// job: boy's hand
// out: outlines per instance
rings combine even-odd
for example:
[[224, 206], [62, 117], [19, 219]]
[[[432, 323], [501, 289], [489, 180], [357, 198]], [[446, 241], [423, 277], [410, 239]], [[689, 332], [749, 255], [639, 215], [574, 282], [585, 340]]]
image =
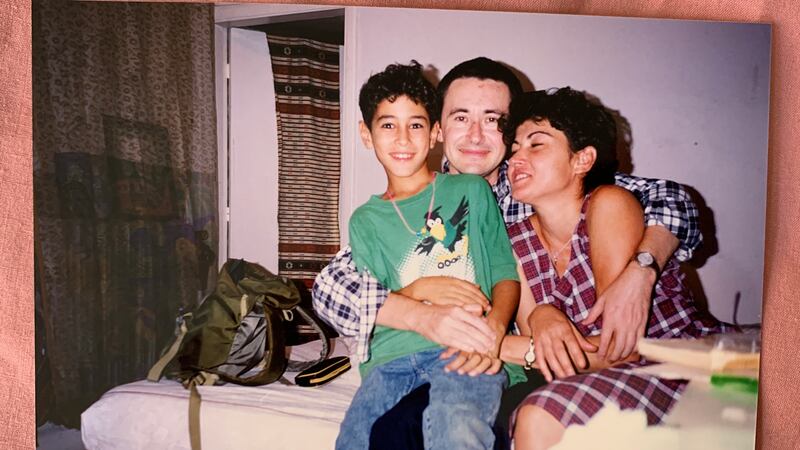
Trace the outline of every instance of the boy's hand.
[[492, 375], [497, 373], [502, 366], [502, 361], [499, 357], [501, 344], [507, 330], [504, 325], [495, 320], [490, 316], [483, 320], [495, 334], [495, 339], [493, 348], [488, 352], [464, 352], [452, 347], [444, 351], [440, 357], [446, 359], [456, 356], [445, 368], [445, 372], [456, 371], [461, 375], [466, 374], [470, 376], [476, 376], [482, 374]]
[[468, 305], [464, 308], [455, 306], [426, 305], [419, 303], [417, 314], [407, 316], [409, 329], [418, 333], [428, 339], [446, 347], [453, 347], [463, 351], [485, 353], [492, 351], [496, 346], [495, 333], [481, 316], [481, 308], [476, 305]]
[[468, 352], [464, 352], [452, 347], [450, 347], [440, 354], [440, 359], [447, 359], [456, 356], [448, 364], [445, 368], [446, 372], [456, 371], [460, 375], [466, 374], [473, 377], [482, 374], [493, 375], [499, 372], [502, 365], [502, 361], [497, 356], [490, 353]]
[[469, 305], [479, 305], [482, 311], [490, 311], [490, 304], [478, 285], [464, 280], [446, 276], [421, 277], [397, 292], [403, 295], [421, 301], [426, 301], [438, 305], [451, 305], [465, 307]]

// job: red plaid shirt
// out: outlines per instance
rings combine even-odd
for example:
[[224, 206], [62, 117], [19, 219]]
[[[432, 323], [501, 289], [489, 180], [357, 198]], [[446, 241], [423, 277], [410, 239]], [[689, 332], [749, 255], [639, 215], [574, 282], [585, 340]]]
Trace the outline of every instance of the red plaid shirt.
[[[570, 240], [571, 256], [564, 275], [558, 276], [547, 252], [529, 220], [524, 220], [509, 226], [508, 231], [512, 246], [519, 259], [535, 300], [538, 305], [550, 304], [564, 313], [584, 336], [600, 335], [602, 327], [602, 316], [591, 325], [584, 325], [580, 322], [587, 317], [590, 309], [596, 301], [596, 294], [585, 215], [590, 196], [587, 195], [582, 206], [580, 219]], [[698, 337], [720, 331], [718, 322], [698, 312], [684, 281], [677, 259], [673, 257], [668, 262], [655, 285], [651, 311], [646, 336], [651, 338]]]

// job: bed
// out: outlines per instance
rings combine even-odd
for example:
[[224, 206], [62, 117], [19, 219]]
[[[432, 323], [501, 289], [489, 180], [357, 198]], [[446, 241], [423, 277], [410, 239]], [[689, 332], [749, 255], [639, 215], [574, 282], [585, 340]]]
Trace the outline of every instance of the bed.
[[[259, 387], [247, 387], [231, 384], [220, 386], [199, 386], [201, 397], [201, 440], [203, 449], [333, 449], [341, 420], [361, 381], [355, 367], [324, 386], [312, 388], [276, 383]], [[143, 380], [119, 386], [108, 391], [81, 415], [82, 440], [87, 450], [128, 449], [190, 449], [188, 426], [188, 405], [189, 391], [176, 381], [162, 379], [158, 384]], [[292, 348], [292, 359], [311, 359], [320, 353], [321, 341], [315, 341]], [[349, 342], [338, 337], [333, 343], [332, 356], [347, 355]], [[293, 382], [295, 373], [287, 372], [285, 378]]]
[[[354, 368], [324, 386], [310, 388], [275, 383], [260, 387], [247, 387], [231, 384], [198, 388], [202, 397], [201, 416], [201, 439], [204, 450], [226, 449], [315, 450], [332, 449], [344, 414], [360, 383], [358, 371]], [[602, 411], [584, 426], [569, 427], [558, 449], [595, 448], [598, 442], [606, 444], [606, 448], [661, 450], [677, 448], [742, 449], [753, 448], [757, 397], [751, 395], [713, 392], [707, 383], [690, 383], [683, 397], [661, 426], [647, 427], [644, 413], [640, 411], [620, 411], [614, 404], [606, 404]], [[155, 383], [142, 380], [112, 388], [82, 414], [81, 429], [83, 443], [88, 450], [145, 449], [190, 449], [188, 429], [188, 391], [178, 382], [167, 380]], [[321, 341], [316, 341], [292, 348], [292, 359], [311, 359], [320, 353]], [[347, 355], [354, 344], [347, 339], [337, 338], [333, 343], [332, 356]], [[295, 373], [287, 372], [286, 378], [293, 381]], [[731, 418], [724, 413], [740, 411]]]

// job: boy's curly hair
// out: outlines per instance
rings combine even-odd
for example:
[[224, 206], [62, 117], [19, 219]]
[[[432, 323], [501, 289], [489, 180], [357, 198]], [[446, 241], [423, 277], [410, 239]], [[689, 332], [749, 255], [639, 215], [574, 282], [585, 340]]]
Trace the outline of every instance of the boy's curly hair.
[[612, 115], [598, 100], [592, 99], [584, 92], [576, 91], [569, 87], [529, 92], [519, 95], [512, 101], [508, 117], [501, 121], [501, 127], [505, 144], [509, 150], [516, 137], [516, 129], [528, 120], [539, 122], [547, 119], [551, 126], [565, 133], [571, 152], [577, 152], [588, 146], [593, 146], [596, 150], [596, 161], [583, 180], [583, 195], [604, 184], [614, 184], [614, 176], [619, 164], [617, 158], [616, 145], [617, 141], [616, 124]]
[[399, 97], [405, 95], [416, 103], [422, 105], [426, 109], [431, 126], [438, 121], [441, 113], [441, 100], [435, 88], [423, 75], [422, 66], [414, 59], [409, 65], [395, 64], [388, 65], [384, 71], [374, 74], [365, 82], [360, 91], [359, 104], [364, 122], [370, 130], [373, 118], [378, 105], [381, 101], [386, 100], [393, 102]]

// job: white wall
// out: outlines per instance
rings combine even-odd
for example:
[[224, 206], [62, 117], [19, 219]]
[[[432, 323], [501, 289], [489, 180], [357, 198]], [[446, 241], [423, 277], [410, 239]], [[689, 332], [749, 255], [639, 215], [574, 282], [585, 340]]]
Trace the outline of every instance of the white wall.
[[[673, 179], [696, 189], [714, 216], [707, 216], [706, 225], [714, 224], [718, 251], [697, 271], [711, 311], [719, 318], [731, 322], [735, 295], [742, 295], [738, 318], [741, 323], [760, 322], [763, 273], [770, 30], [764, 25], [502, 13], [371, 8], [347, 8], [346, 25], [350, 38], [345, 42], [353, 77], [345, 82], [345, 97], [356, 101], [357, 90], [369, 75], [394, 62], [408, 62], [411, 58], [436, 67], [441, 77], [458, 62], [482, 55], [508, 63], [528, 76], [537, 89], [568, 85], [594, 94], [629, 121], [633, 131], [632, 157], [635, 175]], [[371, 194], [385, 190], [385, 175], [373, 155], [354, 138], [343, 135], [343, 220]], [[360, 113], [344, 106], [342, 126], [355, 128]], [[348, 230], [342, 228], [344, 241]]]
[[229, 257], [255, 261], [276, 274], [278, 270], [278, 147], [275, 95], [269, 51], [265, 33], [261, 32], [232, 28], [230, 46], [230, 71], [232, 82], [230, 88], [230, 132], [232, 137], [229, 150], [230, 176], [230, 223]]

